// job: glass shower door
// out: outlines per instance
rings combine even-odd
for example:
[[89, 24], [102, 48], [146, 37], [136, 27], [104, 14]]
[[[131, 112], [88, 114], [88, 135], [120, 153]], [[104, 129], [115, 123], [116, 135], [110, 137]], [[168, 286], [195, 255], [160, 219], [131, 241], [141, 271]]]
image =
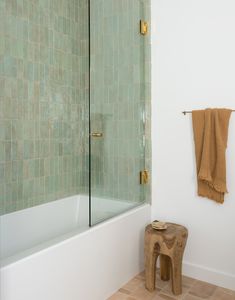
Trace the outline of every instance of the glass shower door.
[[146, 74], [146, 47], [149, 36], [140, 34], [140, 21], [146, 18], [148, 1], [136, 0], [119, 1], [115, 0], [90, 0], [90, 225], [96, 224], [145, 202], [145, 185], [140, 184], [140, 172], [145, 170], [145, 140]]

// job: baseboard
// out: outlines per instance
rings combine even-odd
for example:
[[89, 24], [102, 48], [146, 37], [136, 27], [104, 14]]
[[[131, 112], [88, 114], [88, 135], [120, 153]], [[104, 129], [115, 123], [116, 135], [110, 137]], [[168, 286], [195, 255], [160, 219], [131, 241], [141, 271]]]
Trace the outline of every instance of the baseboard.
[[183, 274], [190, 277], [200, 280], [208, 282], [215, 285], [230, 289], [235, 290], [235, 275], [223, 272], [221, 272], [217, 270], [205, 267], [201, 265], [194, 264], [184, 261], [183, 264]]

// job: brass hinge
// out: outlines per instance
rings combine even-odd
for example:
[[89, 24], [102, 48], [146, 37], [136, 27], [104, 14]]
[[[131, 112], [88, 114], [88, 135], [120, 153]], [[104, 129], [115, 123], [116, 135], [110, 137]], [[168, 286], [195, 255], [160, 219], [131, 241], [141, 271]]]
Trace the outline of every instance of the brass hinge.
[[140, 21], [140, 34], [145, 35], [147, 35], [148, 31], [148, 22], [141, 20]]
[[140, 171], [140, 183], [141, 185], [148, 184], [149, 180], [149, 172], [146, 170], [142, 170], [144, 171]]

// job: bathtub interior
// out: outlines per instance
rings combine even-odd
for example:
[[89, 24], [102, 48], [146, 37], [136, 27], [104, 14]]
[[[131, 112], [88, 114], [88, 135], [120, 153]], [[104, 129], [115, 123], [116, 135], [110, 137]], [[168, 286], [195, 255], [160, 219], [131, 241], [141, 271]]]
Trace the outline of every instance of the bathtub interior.
[[[0, 257], [3, 264], [9, 260], [14, 260], [19, 257], [26, 256], [30, 253], [38, 251], [68, 238], [72, 236], [83, 232], [89, 230], [89, 201], [88, 196], [80, 195], [70, 197], [66, 198], [8, 214], [4, 215], [0, 217]], [[115, 200], [96, 198], [92, 198], [93, 211], [92, 216], [96, 219], [97, 223], [109, 218], [120, 214], [128, 210], [140, 205], [140, 203], [126, 202]]]

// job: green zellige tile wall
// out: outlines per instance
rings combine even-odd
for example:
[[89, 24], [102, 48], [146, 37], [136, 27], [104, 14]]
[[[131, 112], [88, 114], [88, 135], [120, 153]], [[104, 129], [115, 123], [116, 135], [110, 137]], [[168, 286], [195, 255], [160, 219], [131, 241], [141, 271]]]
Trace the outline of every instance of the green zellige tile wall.
[[83, 192], [87, 183], [87, 136], [88, 126], [87, 122], [88, 106], [88, 1], [84, 0], [0, 0], [0, 213], [3, 214], [11, 212]]
[[150, 0], [91, 0], [91, 120], [91, 131], [104, 133], [102, 138], [93, 138], [91, 144], [91, 193], [93, 197], [108, 198], [137, 203], [143, 202], [149, 199], [149, 186], [140, 185], [139, 178], [140, 171], [146, 168], [150, 171], [150, 34], [144, 36], [140, 34], [140, 20], [146, 20], [150, 25]]

